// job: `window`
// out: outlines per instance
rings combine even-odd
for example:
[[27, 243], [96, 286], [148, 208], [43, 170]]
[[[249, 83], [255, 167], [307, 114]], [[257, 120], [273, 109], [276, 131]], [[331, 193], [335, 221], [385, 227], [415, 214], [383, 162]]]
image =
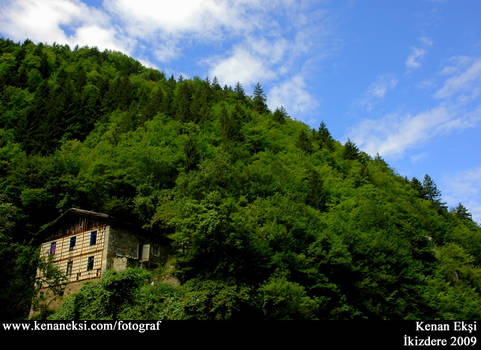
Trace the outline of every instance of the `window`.
[[76, 236], [70, 238], [70, 242], [69, 249], [70, 251], [74, 249], [76, 244]]
[[50, 255], [55, 255], [56, 251], [56, 242], [51, 242], [50, 247]]
[[94, 256], [90, 256], [88, 259], [87, 268], [87, 270], [92, 270], [94, 265]]
[[72, 274], [73, 262], [74, 261], [69, 261], [67, 264], [66, 275], [69, 276]]
[[156, 244], [153, 244], [152, 249], [152, 254], [157, 257], [161, 256], [160, 255], [160, 245]]
[[90, 245], [94, 245], [96, 244], [97, 236], [97, 231], [92, 231], [90, 237]]

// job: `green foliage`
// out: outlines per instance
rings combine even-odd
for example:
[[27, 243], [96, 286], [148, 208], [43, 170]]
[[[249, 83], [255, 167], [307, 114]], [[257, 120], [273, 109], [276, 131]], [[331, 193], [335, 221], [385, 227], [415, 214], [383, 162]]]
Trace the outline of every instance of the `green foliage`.
[[267, 107], [265, 94], [262, 87], [260, 83], [258, 82], [255, 87], [254, 89], [253, 96], [253, 104], [254, 108], [257, 112], [262, 114], [268, 112], [268, 107]]
[[148, 281], [149, 275], [147, 271], [139, 269], [129, 269], [123, 272], [109, 271], [100, 279], [98, 283], [88, 283], [77, 293], [65, 300], [61, 308], [52, 315], [49, 319], [72, 320], [88, 320], [97, 319], [116, 320], [127, 306], [135, 303], [136, 294], [141, 285]]
[[185, 317], [187, 319], [207, 320], [248, 319], [252, 317], [256, 317], [255, 311], [251, 304], [252, 293], [251, 288], [245, 285], [236, 285], [234, 282], [210, 280], [202, 280], [192, 279], [186, 283], [183, 287], [185, 291], [183, 297], [183, 305]]
[[359, 155], [359, 150], [355, 143], [348, 139], [344, 146], [343, 155], [344, 159], [351, 160], [357, 159]]
[[53, 261], [53, 257], [49, 254], [48, 258], [39, 258], [37, 264], [37, 269], [38, 273], [35, 281], [33, 294], [32, 307], [33, 311], [39, 311], [43, 314], [47, 314], [50, 312], [49, 305], [57, 298], [62, 298], [66, 284], [66, 276], [64, 272], [60, 271]]
[[295, 319], [313, 319], [316, 311], [317, 303], [306, 295], [304, 287], [295, 282], [291, 282], [282, 277], [272, 277], [258, 289], [262, 302], [262, 309], [266, 319], [284, 320]]
[[79, 47], [36, 45], [28, 40], [20, 45], [0, 38], [0, 268], [2, 317], [13, 319], [26, 317], [34, 290], [36, 234], [44, 225], [72, 206], [114, 214], [144, 229], [148, 234], [170, 240], [175, 252], [175, 274], [182, 284], [176, 287], [159, 281], [159, 276], [139, 270], [109, 273], [66, 300], [52, 318], [65, 319], [408, 319], [479, 318], [481, 251], [481, 229], [462, 205], [448, 212], [442, 202], [441, 193], [430, 177], [410, 181], [395, 174], [381, 157], [370, 158], [349, 139], [343, 146], [332, 138], [324, 122], [315, 131], [290, 117], [283, 107], [270, 113], [262, 86], [257, 83], [252, 96], [247, 96], [241, 85], [220, 87], [216, 78], [212, 80], [166, 78], [164, 73], [142, 67], [137, 61], [119, 53]]
[[313, 149], [312, 143], [308, 135], [305, 130], [301, 130], [301, 132], [299, 134], [297, 141], [297, 146], [304, 152], [308, 154], [312, 153]]
[[466, 207], [464, 207], [460, 202], [457, 207], [453, 210], [455, 216], [459, 218], [460, 219], [468, 221], [472, 221], [472, 215], [468, 210]]

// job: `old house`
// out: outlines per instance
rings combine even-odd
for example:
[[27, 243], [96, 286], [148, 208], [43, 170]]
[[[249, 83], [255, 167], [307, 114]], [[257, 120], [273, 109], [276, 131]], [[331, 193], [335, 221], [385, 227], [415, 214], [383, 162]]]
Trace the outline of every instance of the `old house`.
[[[38, 235], [42, 240], [40, 251], [40, 256], [44, 258], [51, 256], [54, 263], [66, 275], [67, 283], [65, 288], [64, 295], [70, 294], [78, 290], [84, 282], [99, 278], [109, 269], [120, 270], [136, 266], [154, 268], [163, 262], [167, 253], [166, 245], [148, 238], [137, 229], [106, 214], [79, 209], [71, 208], [45, 227]], [[55, 307], [58, 302], [50, 306]]]

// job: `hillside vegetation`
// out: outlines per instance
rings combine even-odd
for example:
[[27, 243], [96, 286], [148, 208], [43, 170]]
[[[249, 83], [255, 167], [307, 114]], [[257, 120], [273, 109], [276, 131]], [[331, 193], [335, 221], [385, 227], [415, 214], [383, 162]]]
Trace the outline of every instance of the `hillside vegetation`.
[[134, 269], [107, 275], [66, 300], [52, 318], [209, 319], [481, 319], [481, 230], [463, 206], [448, 210], [432, 178], [408, 179], [396, 174], [380, 157], [371, 158], [350, 141], [342, 144], [332, 138], [324, 122], [316, 130], [290, 117], [283, 108], [270, 112], [260, 83], [249, 97], [240, 85], [220, 87], [216, 79], [175, 79], [145, 67], [121, 53], [58, 45], [48, 46], [27, 41], [18, 43], [2, 39], [0, 43], [0, 306], [3, 318], [24, 318], [29, 310], [36, 265], [36, 232], [68, 208], [76, 207], [123, 217], [153, 235], [171, 239], [173, 271], [181, 286], [158, 282], [165, 271], [148, 272]]

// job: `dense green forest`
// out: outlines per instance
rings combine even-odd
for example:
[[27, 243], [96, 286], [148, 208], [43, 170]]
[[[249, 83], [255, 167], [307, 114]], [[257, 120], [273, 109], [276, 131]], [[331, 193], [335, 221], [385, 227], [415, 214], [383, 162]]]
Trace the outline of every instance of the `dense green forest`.
[[170, 273], [180, 281], [180, 286], [160, 281], [165, 268], [150, 272], [137, 269], [110, 273], [65, 300], [63, 306], [49, 317], [55, 319], [362, 319], [481, 319], [481, 230], [464, 206], [447, 208], [435, 183], [427, 174], [423, 179], [407, 179], [395, 173], [380, 156], [372, 158], [350, 141], [343, 144], [333, 139], [324, 122], [316, 130], [290, 117], [283, 107], [270, 112], [260, 83], [250, 97], [241, 85], [220, 87], [216, 79], [176, 79], [146, 67], [121, 53], [60, 45], [51, 46], [0, 39], [0, 307], [2, 319], [21, 319], [27, 317], [33, 290], [38, 248], [37, 231], [68, 208], [77, 207], [125, 218], [150, 234], [170, 239], [173, 253]]

